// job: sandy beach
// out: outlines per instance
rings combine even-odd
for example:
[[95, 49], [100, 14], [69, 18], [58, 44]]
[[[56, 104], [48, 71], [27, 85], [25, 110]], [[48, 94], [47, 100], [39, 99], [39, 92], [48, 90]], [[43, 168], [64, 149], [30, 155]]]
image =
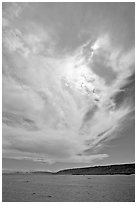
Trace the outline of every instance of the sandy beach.
[[128, 175], [95, 176], [91, 175], [86, 176], [62, 175], [38, 175], [26, 174], [22, 175], [16, 174], [3, 174], [2, 192], [2, 201], [5, 202], [135, 202], [135, 175], [126, 176]]

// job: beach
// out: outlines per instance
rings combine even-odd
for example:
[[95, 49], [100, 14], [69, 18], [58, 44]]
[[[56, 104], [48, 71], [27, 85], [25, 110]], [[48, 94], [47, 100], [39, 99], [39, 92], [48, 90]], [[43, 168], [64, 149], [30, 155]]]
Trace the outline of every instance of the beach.
[[85, 176], [81, 175], [44, 175], [40, 174], [36, 175], [37, 174], [3, 174], [2, 193], [2, 201], [5, 202], [135, 202], [135, 175], [104, 175], [99, 176], [89, 175]]

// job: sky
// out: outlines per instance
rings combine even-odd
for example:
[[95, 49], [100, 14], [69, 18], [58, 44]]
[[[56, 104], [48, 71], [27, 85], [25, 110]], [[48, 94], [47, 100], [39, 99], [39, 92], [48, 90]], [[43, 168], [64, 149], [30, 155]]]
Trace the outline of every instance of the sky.
[[2, 47], [2, 140], [2, 151], [3, 161], [2, 166], [4, 171], [27, 171], [38, 170], [55, 171], [66, 168], [113, 164], [128, 163], [134, 162], [135, 158], [135, 45], [135, 4], [126, 2], [105, 3], [101, 2], [75, 3], [71, 2], [67, 3], [60, 2], [56, 3], [5, 3], [2, 4]]

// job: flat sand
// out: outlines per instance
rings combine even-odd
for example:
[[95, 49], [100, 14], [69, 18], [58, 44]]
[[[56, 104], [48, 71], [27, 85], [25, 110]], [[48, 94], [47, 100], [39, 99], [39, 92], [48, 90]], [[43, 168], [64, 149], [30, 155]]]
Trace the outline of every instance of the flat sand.
[[114, 175], [98, 176], [64, 175], [32, 175], [6, 174], [3, 175], [2, 192], [2, 201], [5, 202], [135, 202], [135, 176], [133, 175], [127, 176], [129, 175]]

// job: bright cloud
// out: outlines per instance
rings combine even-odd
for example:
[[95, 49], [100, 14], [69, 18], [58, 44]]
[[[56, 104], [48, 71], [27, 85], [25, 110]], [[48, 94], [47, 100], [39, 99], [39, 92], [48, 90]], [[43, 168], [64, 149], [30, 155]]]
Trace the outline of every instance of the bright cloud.
[[26, 22], [24, 26], [24, 32], [19, 25], [20, 20], [19, 17], [24, 8], [14, 3], [7, 6], [3, 15], [4, 22], [3, 33], [3, 128], [3, 158], [30, 159], [35, 161], [52, 163], [57, 162], [89, 162], [93, 160], [106, 158], [110, 155], [99, 153], [100, 149], [104, 147], [105, 142], [117, 137], [117, 133], [122, 127], [122, 122], [133, 109], [125, 100], [118, 109], [114, 99], [116, 94], [121, 92], [123, 87], [134, 73], [134, 47], [126, 52], [120, 47], [115, 47], [112, 43], [109, 33], [98, 36], [96, 40], [92, 43], [83, 44], [71, 54], [61, 54], [56, 48], [57, 39], [52, 28], [46, 27], [30, 22]]

